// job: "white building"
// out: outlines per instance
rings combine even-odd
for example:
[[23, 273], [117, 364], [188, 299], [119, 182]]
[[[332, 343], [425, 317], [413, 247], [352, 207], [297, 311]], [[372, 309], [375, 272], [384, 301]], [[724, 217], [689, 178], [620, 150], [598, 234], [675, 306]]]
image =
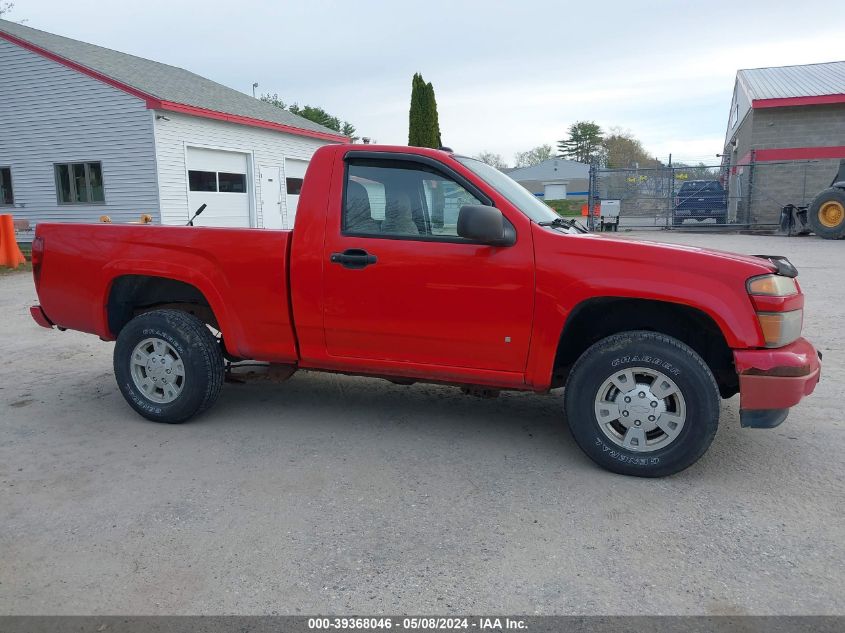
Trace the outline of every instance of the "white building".
[[156, 223], [181, 225], [204, 203], [208, 206], [196, 223], [200, 226], [291, 228], [305, 169], [316, 148], [329, 143], [349, 142], [347, 138], [323, 126], [182, 69], [0, 20], [0, 211], [35, 224], [42, 221], [92, 222], [107, 214], [114, 222], [137, 221], [142, 214], [150, 214]]

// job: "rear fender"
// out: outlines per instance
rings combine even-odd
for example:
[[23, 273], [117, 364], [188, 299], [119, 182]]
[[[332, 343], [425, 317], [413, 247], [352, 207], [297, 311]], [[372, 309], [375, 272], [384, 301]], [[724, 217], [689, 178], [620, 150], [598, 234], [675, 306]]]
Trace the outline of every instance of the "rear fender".
[[218, 323], [220, 331], [227, 342], [227, 347], [232, 353], [237, 353], [236, 342], [242, 339], [242, 329], [236, 318], [226, 309], [226, 305], [216, 283], [200, 270], [182, 265], [169, 263], [163, 266], [160, 262], [145, 260], [119, 260], [111, 262], [105, 266], [103, 272], [109, 281], [104, 286], [104, 293], [101, 304], [103, 308], [102, 320], [104, 332], [100, 337], [110, 340], [116, 339], [116, 333], [109, 331], [108, 320], [108, 302], [116, 279], [125, 275], [158, 277], [182, 282], [197, 288], [207, 300]]

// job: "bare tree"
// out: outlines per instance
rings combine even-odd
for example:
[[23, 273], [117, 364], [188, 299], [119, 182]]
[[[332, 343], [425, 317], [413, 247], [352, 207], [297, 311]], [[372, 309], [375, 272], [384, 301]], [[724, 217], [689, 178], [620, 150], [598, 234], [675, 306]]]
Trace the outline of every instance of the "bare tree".
[[9, 13], [13, 10], [14, 6], [14, 2], [0, 2], [0, 16], [2, 16]]
[[488, 151], [483, 151], [475, 156], [475, 158], [500, 170], [509, 168], [504, 158], [499, 154]]
[[533, 166], [541, 163], [553, 157], [553, 150], [552, 145], [544, 144], [523, 152], [519, 152], [515, 154], [515, 167], [519, 168]]
[[640, 141], [629, 131], [616, 127], [612, 127], [609, 134], [604, 136], [602, 143], [604, 150], [604, 161], [607, 168], [660, 167], [661, 163], [647, 152]]

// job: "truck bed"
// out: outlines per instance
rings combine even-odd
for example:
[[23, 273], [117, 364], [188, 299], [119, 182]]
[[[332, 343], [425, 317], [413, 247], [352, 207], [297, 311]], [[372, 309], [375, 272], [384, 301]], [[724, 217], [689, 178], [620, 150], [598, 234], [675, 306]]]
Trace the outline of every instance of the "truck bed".
[[163, 226], [92, 224], [43, 224], [37, 226], [36, 239], [43, 240], [43, 259], [36, 281], [41, 306], [48, 319], [57, 326], [95, 334], [108, 341], [116, 338], [109, 326], [109, 299], [116, 282], [127, 281], [127, 277], [163, 277], [195, 287], [207, 301], [217, 319], [229, 352], [240, 357], [276, 362], [295, 362], [297, 358], [295, 334], [292, 325], [288, 283], [288, 267], [291, 239], [291, 231]]

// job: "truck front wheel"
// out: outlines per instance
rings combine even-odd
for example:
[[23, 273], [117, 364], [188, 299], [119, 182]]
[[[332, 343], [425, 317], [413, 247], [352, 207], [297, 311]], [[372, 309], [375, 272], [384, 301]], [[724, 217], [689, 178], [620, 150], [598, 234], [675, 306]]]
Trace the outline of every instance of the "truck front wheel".
[[658, 477], [676, 473], [690, 466], [702, 456], [712, 442], [718, 425], [719, 409], [718, 387], [709, 368], [695, 351], [677, 339], [651, 331], [630, 331], [610, 336], [595, 343], [581, 356], [572, 369], [565, 387], [565, 409], [570, 429], [577, 443], [599, 465], [616, 473], [645, 477]]
[[114, 351], [114, 370], [119, 389], [130, 406], [143, 416], [156, 422], [181, 423], [210, 407], [218, 397], [224, 378], [224, 366], [221, 347], [206, 325], [193, 315], [177, 310], [156, 310], [136, 316], [120, 331]]

